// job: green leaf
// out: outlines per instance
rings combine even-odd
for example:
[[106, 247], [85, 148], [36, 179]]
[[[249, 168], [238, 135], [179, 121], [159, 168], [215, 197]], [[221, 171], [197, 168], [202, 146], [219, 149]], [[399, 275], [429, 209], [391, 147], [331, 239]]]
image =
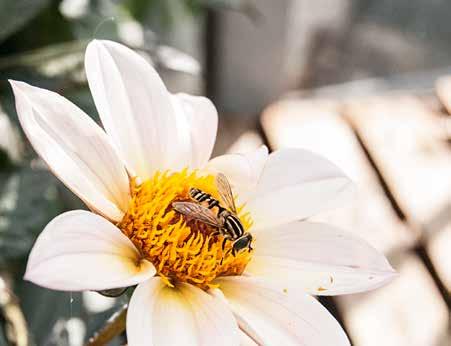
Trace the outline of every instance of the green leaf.
[[0, 1], [0, 42], [4, 40], [12, 34], [20, 29], [30, 20], [49, 4], [51, 0], [16, 0], [12, 1], [6, 0]]
[[87, 45], [88, 41], [76, 40], [68, 42], [57, 43], [42, 47], [33, 50], [6, 56], [0, 57], [0, 68], [1, 70], [19, 67], [38, 67], [49, 62], [49, 61], [66, 57], [76, 54], [83, 54]]
[[7, 266], [8, 261], [22, 257], [27, 256], [36, 237], [47, 223], [62, 210], [57, 187], [59, 183], [48, 171], [41, 169], [22, 168], [12, 173], [0, 173], [0, 265]]
[[8, 346], [8, 344], [6, 340], [5, 336], [2, 329], [0, 329], [0, 346]]
[[[31, 283], [19, 279], [16, 283], [16, 291], [20, 300], [23, 311], [27, 319], [31, 338], [36, 345], [45, 345], [66, 346], [72, 345], [73, 337], [79, 338], [84, 336], [85, 342], [97, 331], [101, 329], [109, 317], [122, 306], [128, 302], [127, 298], [113, 299], [113, 307], [94, 313], [88, 309], [88, 305], [83, 294], [79, 292], [60, 292], [37, 286]], [[120, 338], [116, 338], [107, 345], [115, 346], [124, 345]], [[71, 328], [71, 323], [75, 321], [81, 329]]]
[[82, 304], [81, 293], [75, 292], [74, 293], [54, 291], [46, 288], [42, 288], [31, 283], [22, 280], [16, 284], [16, 290], [24, 314], [28, 322], [30, 337], [34, 342], [35, 345], [47, 345], [70, 346], [67, 328], [67, 321], [73, 318], [80, 318], [83, 308]]
[[8, 116], [4, 113], [3, 109], [0, 104], [0, 171], [9, 171], [14, 168], [15, 165], [19, 163], [21, 159], [23, 146], [17, 130], [13, 125]]
[[[1, 41], [0, 50], [0, 55], [8, 55], [31, 50], [57, 43], [65, 42], [73, 40], [74, 36], [71, 30], [70, 22], [64, 18], [59, 10], [59, 1], [47, 1], [50, 3], [47, 6], [18, 30]], [[32, 0], [26, 1], [22, 0], [18, 2], [31, 3]], [[36, 2], [40, 2], [44, 0], [36, 0]], [[12, 3], [15, 1], [9, 1]], [[5, 2], [4, 0], [0, 2]]]

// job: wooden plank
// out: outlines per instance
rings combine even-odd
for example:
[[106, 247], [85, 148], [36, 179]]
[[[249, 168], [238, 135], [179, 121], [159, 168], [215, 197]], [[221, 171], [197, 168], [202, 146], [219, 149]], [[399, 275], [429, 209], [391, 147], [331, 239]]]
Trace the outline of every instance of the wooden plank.
[[451, 245], [451, 224], [448, 224], [441, 232], [437, 232], [430, 237], [427, 244], [427, 250], [437, 272], [445, 286], [449, 294], [451, 294], [451, 251], [450, 253]]
[[349, 102], [343, 112], [352, 123], [383, 176], [401, 208], [414, 223], [427, 226], [442, 209], [447, 207], [451, 199], [451, 153], [445, 139], [445, 131], [438, 117], [417, 98], [406, 95], [392, 95], [381, 97], [372, 97], [359, 101]]
[[396, 266], [400, 274], [398, 278], [388, 285], [370, 292], [339, 297], [338, 304], [344, 315], [344, 320], [347, 330], [356, 346], [379, 346], [446, 345], [449, 314], [446, 306], [423, 264], [415, 256], [407, 256]]
[[436, 93], [438, 98], [448, 113], [449, 114], [451, 114], [451, 75], [447, 75], [449, 76], [444, 76], [440, 78], [436, 81]]
[[333, 162], [347, 173], [358, 185], [360, 192], [357, 199], [348, 208], [325, 213], [312, 219], [319, 221], [324, 221], [341, 227], [365, 239], [378, 249], [387, 253], [399, 248], [405, 248], [412, 244], [413, 238], [396, 216], [378, 183], [377, 179], [351, 129], [338, 114], [340, 105], [333, 101], [321, 100], [317, 101], [294, 99], [281, 101], [274, 104], [264, 111], [262, 118], [262, 125], [270, 145], [274, 149], [289, 147], [304, 148], [319, 153]]

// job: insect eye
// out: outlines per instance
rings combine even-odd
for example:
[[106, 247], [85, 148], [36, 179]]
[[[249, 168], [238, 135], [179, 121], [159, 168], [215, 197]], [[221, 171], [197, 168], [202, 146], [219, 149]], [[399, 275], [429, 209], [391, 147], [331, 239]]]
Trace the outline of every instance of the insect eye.
[[247, 246], [248, 240], [246, 239], [239, 239], [239, 240], [235, 242], [233, 246], [236, 251], [239, 251], [243, 249]]

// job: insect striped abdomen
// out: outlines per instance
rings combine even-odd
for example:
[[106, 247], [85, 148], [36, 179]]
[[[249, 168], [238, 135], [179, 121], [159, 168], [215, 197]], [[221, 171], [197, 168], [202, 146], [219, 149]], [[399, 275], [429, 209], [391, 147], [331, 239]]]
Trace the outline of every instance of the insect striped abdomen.
[[192, 188], [190, 192], [191, 197], [196, 201], [200, 203], [205, 202], [208, 204], [208, 208], [211, 209], [215, 207], [219, 206], [219, 201], [213, 198], [211, 195], [200, 190], [195, 188]]
[[237, 217], [233, 215], [228, 215], [225, 219], [225, 227], [230, 235], [232, 236], [232, 239], [236, 239], [242, 236], [244, 232], [243, 226]]

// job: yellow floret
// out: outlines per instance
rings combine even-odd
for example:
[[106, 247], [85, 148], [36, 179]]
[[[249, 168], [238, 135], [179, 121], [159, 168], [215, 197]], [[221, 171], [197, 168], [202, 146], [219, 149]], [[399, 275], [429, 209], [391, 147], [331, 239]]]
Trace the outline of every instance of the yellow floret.
[[[226, 241], [224, 251], [222, 248], [223, 236], [213, 234], [217, 229], [199, 221], [187, 219], [172, 208], [172, 202], [177, 201], [190, 201], [189, 194], [189, 188], [195, 187], [210, 194], [215, 198], [219, 198], [213, 175], [201, 176], [195, 171], [190, 172], [186, 169], [177, 173], [158, 172], [150, 179], [138, 185], [134, 179], [131, 184], [132, 198], [127, 212], [117, 226], [128, 236], [141, 252], [143, 256], [152, 262], [156, 268], [159, 275], [170, 285], [175, 281], [188, 282], [204, 289], [212, 287], [211, 283], [217, 276], [241, 275], [251, 257], [251, 252], [246, 249], [233, 256], [231, 251], [232, 241]], [[251, 225], [251, 220], [248, 213], [243, 213], [243, 206], [237, 212], [246, 231]]]

